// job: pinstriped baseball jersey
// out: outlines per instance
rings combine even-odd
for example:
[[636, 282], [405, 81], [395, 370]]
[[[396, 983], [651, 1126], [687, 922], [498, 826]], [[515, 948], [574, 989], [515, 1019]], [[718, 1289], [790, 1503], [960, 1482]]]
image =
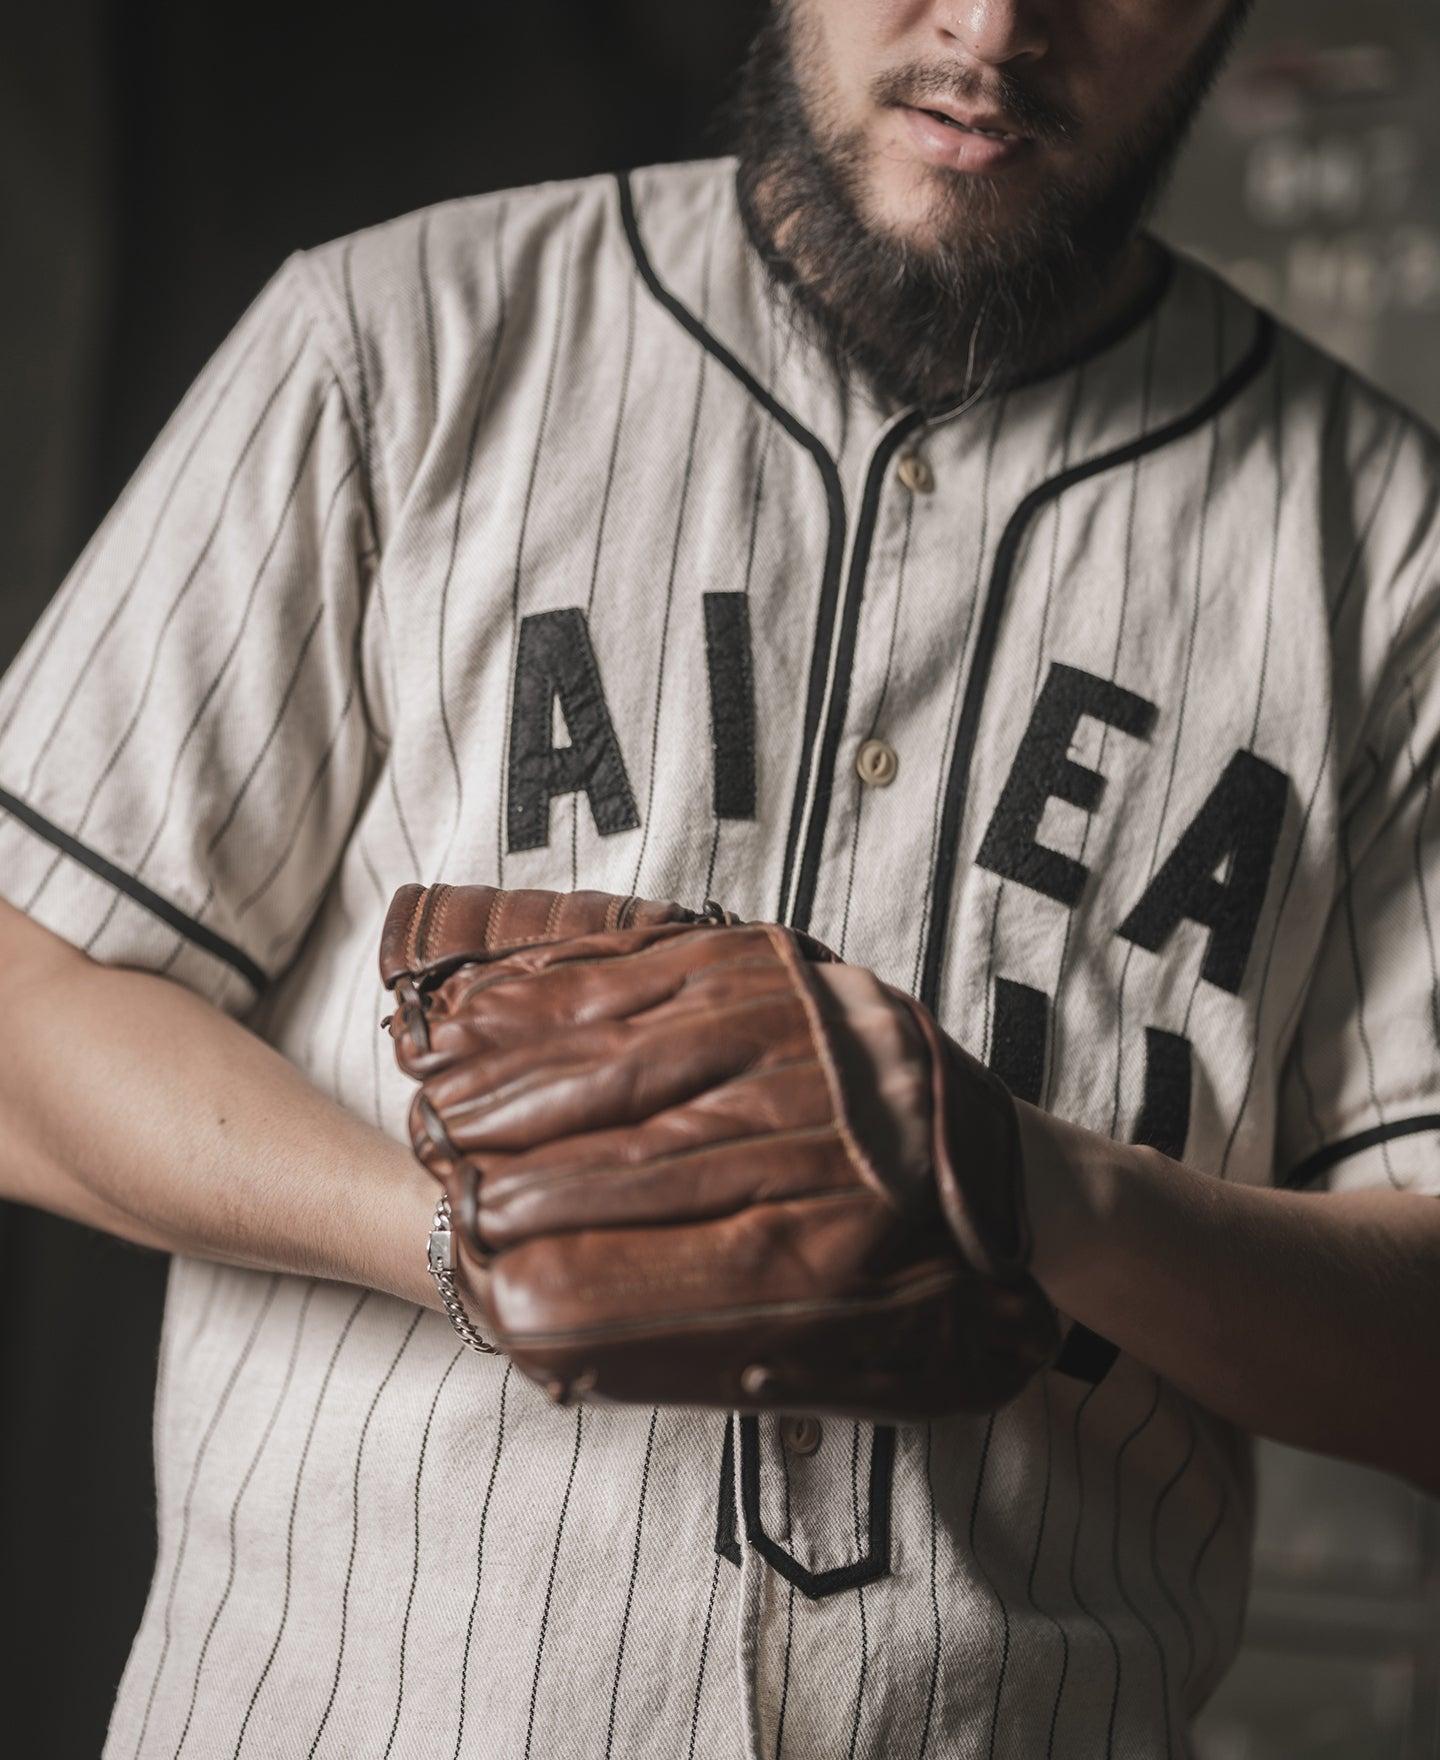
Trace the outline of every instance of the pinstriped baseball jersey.
[[[1440, 1048], [1433, 913], [1440, 908], [1437, 444], [1413, 420], [1189, 262], [1176, 260], [1149, 310], [1061, 371], [943, 413], [887, 408], [836, 371], [766, 289], [724, 160], [454, 202], [290, 260], [219, 351], [12, 667], [0, 694], [0, 872], [6, 897], [99, 959], [162, 971], [246, 1020], [344, 1105], [400, 1136], [408, 1091], [380, 1045], [376, 933], [392, 889], [415, 878], [634, 891], [796, 922], [918, 995], [1021, 1093], [1112, 1137], [1150, 1142], [1220, 1179], [1440, 1188]], [[1244, 1605], [1252, 1498], [1248, 1442], [1142, 1365], [1077, 1331], [1058, 1367], [997, 1416], [880, 1428], [825, 1420], [817, 1441], [774, 1418], [598, 1406], [558, 1411], [501, 1360], [464, 1354], [443, 1319], [376, 1294], [177, 1259], [170, 1286], [156, 1408], [159, 1550], [152, 1593], [116, 1703], [106, 1755], [665, 1756], [1184, 1756], [1189, 1722], [1233, 1654]]]

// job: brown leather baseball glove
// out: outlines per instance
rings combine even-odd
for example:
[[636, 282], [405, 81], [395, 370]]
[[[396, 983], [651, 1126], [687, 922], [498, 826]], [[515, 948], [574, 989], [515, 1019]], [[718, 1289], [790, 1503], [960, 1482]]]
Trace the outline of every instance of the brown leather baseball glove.
[[420, 1083], [409, 1117], [415, 1152], [450, 1194], [467, 1302], [484, 1332], [555, 1397], [831, 1413], [876, 1420], [993, 1409], [1011, 1399], [1059, 1347], [1056, 1313], [1026, 1270], [1029, 1248], [1014, 1103], [997, 1078], [942, 1034], [925, 1009], [860, 969], [841, 965], [819, 944], [792, 931], [630, 898], [438, 885], [400, 889], [386, 917], [380, 967], [399, 1004], [388, 1023], [400, 1065]]

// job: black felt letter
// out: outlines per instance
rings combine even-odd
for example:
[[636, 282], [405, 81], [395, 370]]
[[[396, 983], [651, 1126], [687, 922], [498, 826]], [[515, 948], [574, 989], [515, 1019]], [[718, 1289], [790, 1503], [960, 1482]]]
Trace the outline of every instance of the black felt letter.
[[[1181, 921], [1188, 918], [1211, 931], [1202, 973], [1206, 980], [1234, 994], [1240, 991], [1268, 887], [1286, 808], [1289, 786], [1285, 773], [1243, 749], [1232, 758], [1223, 776], [1118, 932], [1127, 939], [1153, 953], [1161, 948]], [[1222, 864], [1227, 864], [1226, 878], [1217, 876]]]
[[1039, 697], [977, 857], [978, 865], [1073, 908], [1080, 902], [1090, 870], [1081, 862], [1037, 843], [1038, 833], [1048, 800], [1055, 797], [1091, 813], [1097, 810], [1106, 788], [1104, 775], [1079, 764], [1067, 755], [1079, 723], [1087, 715], [1137, 738], [1148, 738], [1158, 712], [1153, 704], [1118, 685], [1066, 665], [1054, 663]]
[[995, 1013], [989, 1059], [990, 1068], [1016, 1097], [1036, 1106], [1041, 1105], [1050, 1027], [1051, 1002], [1047, 993], [1002, 977], [996, 978], [994, 1000]]
[[1146, 1027], [1147, 1049], [1143, 1111], [1133, 1140], [1178, 1161], [1184, 1157], [1190, 1127], [1192, 1078], [1192, 1048], [1189, 1039], [1158, 1028]]
[[756, 810], [755, 713], [748, 600], [744, 593], [706, 592], [703, 597], [714, 762], [713, 781], [713, 810], [718, 819], [754, 819]]
[[[606, 835], [637, 828], [640, 821], [615, 730], [609, 714], [584, 612], [576, 607], [525, 616], [520, 626], [510, 734], [507, 800], [508, 848], [513, 852], [543, 847], [549, 843], [550, 802], [558, 795], [586, 792], [597, 829]], [[557, 698], [571, 739], [568, 747], [553, 744], [554, 709]]]

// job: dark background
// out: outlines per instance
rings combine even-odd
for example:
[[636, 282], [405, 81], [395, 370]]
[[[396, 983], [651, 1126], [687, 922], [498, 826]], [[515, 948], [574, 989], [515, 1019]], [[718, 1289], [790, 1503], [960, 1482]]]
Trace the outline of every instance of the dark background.
[[[2, 668], [210, 352], [289, 251], [453, 195], [721, 150], [726, 135], [713, 125], [763, 0], [421, 0], [376, 10], [313, 4], [240, 8], [178, 0], [45, 0], [8, 10], [0, 78], [0, 524], [7, 565], [0, 600]], [[1254, 31], [1184, 162], [1161, 228], [1440, 421], [1440, 8], [1426, 0], [1262, 0]], [[32, 1212], [0, 1205], [0, 1711], [5, 1751], [52, 1760], [94, 1760], [147, 1587], [154, 1540], [148, 1430], [165, 1261]], [[1440, 1512], [1393, 1479], [1265, 1446], [1255, 1591], [1244, 1654], [1198, 1732], [1202, 1760], [1436, 1760], [1440, 1755]]]

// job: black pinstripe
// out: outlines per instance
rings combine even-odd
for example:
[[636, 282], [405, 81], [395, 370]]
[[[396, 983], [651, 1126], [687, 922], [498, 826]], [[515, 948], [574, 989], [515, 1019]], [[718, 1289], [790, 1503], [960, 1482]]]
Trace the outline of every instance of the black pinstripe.
[[[1385, 1112], [1378, 1090], [1374, 1049], [1366, 1019], [1366, 987], [1355, 908], [1355, 880], [1350, 843], [1350, 827], [1342, 822], [1339, 828], [1339, 843], [1344, 877], [1342, 891], [1347, 942], [1351, 957], [1351, 972], [1355, 998], [1355, 1021], [1366, 1069], [1370, 1105], [1382, 1131], [1387, 1127]], [[1392, 1188], [1400, 1189], [1391, 1159], [1388, 1138], [1382, 1138], [1379, 1145], [1386, 1176]]]
[[[444, 876], [463, 814], [464, 782], [448, 708], [448, 690], [446, 674], [448, 612], [466, 502], [482, 423], [491, 410], [496, 372], [507, 325], [507, 290], [503, 258], [506, 206], [502, 203], [497, 213], [494, 252], [496, 317], [485, 368], [467, 438], [460, 482], [456, 494], [449, 550], [441, 587], [436, 640], [437, 696], [440, 720], [451, 765], [456, 802], [449, 835], [436, 875]], [[544, 432], [544, 415], [536, 448], [536, 467]], [[518, 596], [519, 559], [517, 555], [515, 592]], [[524, 521], [522, 517], [521, 546], [524, 540]], [[564, 301], [564, 284], [562, 280], [561, 305]], [[527, 490], [526, 514], [528, 518], [529, 494]], [[534, 469], [529, 490], [533, 491]]]
[[1406, 745], [1412, 781], [1423, 781], [1423, 799], [1417, 818], [1414, 849], [1417, 894], [1425, 927], [1431, 977], [1431, 1023], [1437, 1050], [1440, 1050], [1440, 961], [1437, 957], [1436, 941], [1424, 870], [1424, 831], [1433, 806], [1434, 750], [1428, 751], [1423, 768], [1415, 757], [1414, 743], [1418, 728], [1413, 679], [1407, 677], [1405, 682], [1409, 724]]
[[[1026, 1594], [1030, 1607], [1044, 1618], [1059, 1637], [1061, 1649], [1060, 1670], [1056, 1688], [1057, 1698], [1062, 1693], [1070, 1662], [1070, 1643], [1064, 1625], [1038, 1603], [1035, 1592], [1035, 1584], [1044, 1544], [1051, 1492], [1054, 1445], [1054, 1434], [1050, 1403], [1050, 1381], [1047, 1372], [1036, 1377], [1040, 1388], [1045, 1436], [1045, 1460], [1040, 1512], [1026, 1585]], [[992, 1725], [992, 1748], [994, 1734]]]
[[373, 443], [373, 416], [369, 385], [370, 379], [358, 316], [353, 284], [353, 240], [342, 250], [341, 269], [346, 313], [359, 402], [360, 426], [359, 441], [365, 487], [373, 534], [378, 544], [380, 540], [376, 491], [376, 454]]
[[481, 1511], [477, 1538], [475, 1580], [467, 1621], [459, 1678], [459, 1700], [455, 1739], [452, 1760], [459, 1760], [465, 1727], [468, 1671], [483, 1571], [485, 1542], [490, 1508], [504, 1443], [507, 1397], [514, 1364], [507, 1359], [501, 1380], [495, 1445]]
[[[1049, 624], [1057, 578], [1059, 550], [1065, 505], [1062, 497], [1052, 503], [1051, 542], [1046, 588], [1037, 638], [1035, 668], [1031, 697], [1032, 708], [1038, 700], [1043, 681]], [[1074, 430], [1082, 399], [1082, 392], [1085, 382], [1085, 363], [1074, 368], [1072, 393], [1064, 425], [1059, 470], [1062, 474], [1068, 470], [1073, 456]]]
[[720, 1556], [718, 1552], [713, 1559], [706, 1611], [700, 1643], [700, 1656], [696, 1674], [687, 1748], [687, 1760], [694, 1760], [700, 1712], [719, 1573]]
[[[1145, 1629], [1156, 1652], [1160, 1667], [1165, 1710], [1166, 1754], [1171, 1754], [1171, 1737], [1168, 1693], [1165, 1689], [1166, 1672], [1163, 1645], [1153, 1628], [1133, 1601], [1124, 1583], [1120, 1558], [1120, 1516], [1123, 1492], [1123, 1470], [1125, 1458], [1131, 1447], [1149, 1428], [1159, 1408], [1160, 1384], [1158, 1376], [1151, 1376], [1154, 1384], [1152, 1401], [1149, 1410], [1129, 1431], [1116, 1452], [1113, 1469], [1112, 1490], [1111, 1561], [1116, 1588], [1134, 1620]], [[1115, 1728], [1119, 1704], [1122, 1674], [1121, 1653], [1116, 1645], [1116, 1667], [1107, 1726], [1106, 1757], [1114, 1755]]]
[[996, 1675], [988, 1740], [987, 1755], [993, 1760], [998, 1729], [1001, 1703], [1008, 1669], [1011, 1641], [1011, 1629], [1008, 1609], [988, 1570], [981, 1560], [978, 1545], [978, 1519], [985, 1477], [997, 1416], [993, 1411], [987, 1419], [971, 1504], [967, 1542], [969, 1555], [999, 1612], [1001, 1621], [1001, 1646], [999, 1666]]
[[[373, 1121], [377, 1129], [384, 1130], [380, 1070], [380, 1030], [368, 1034], [371, 1050], [371, 1081]], [[381, 882], [362, 831], [357, 831], [355, 840], [360, 852], [363, 864], [376, 894], [378, 920], [383, 920], [383, 913], [388, 906], [390, 894]], [[376, 980], [374, 1019], [378, 1022], [386, 1014], [390, 995], [382, 981]]]
[[[786, 1630], [782, 1661], [781, 1692], [777, 1715], [776, 1740], [774, 1760], [782, 1760], [785, 1726], [791, 1680], [791, 1672], [796, 1585], [791, 1581], [786, 1582]], [[785, 1541], [787, 1550], [793, 1548], [793, 1527], [790, 1470], [788, 1457], [783, 1446], [778, 1451], [780, 1459], [784, 1505]]]
[[524, 1754], [528, 1760], [532, 1750], [533, 1727], [555, 1579], [571, 1494], [582, 1443], [584, 1408], [577, 1405], [573, 1450], [556, 1526], [536, 1647], [527, 1719]]
[[[855, 1590], [860, 1630], [859, 1663], [849, 1747], [849, 1760], [855, 1760], [860, 1729], [869, 1661], [868, 1631], [863, 1583], [857, 1583]], [[860, 1503], [858, 1491], [858, 1468], [860, 1425], [855, 1423], [852, 1427], [851, 1475], [852, 1519], [857, 1561], [864, 1556], [860, 1516]]]
[[1319, 1116], [1315, 1093], [1306, 1068], [1304, 1043], [1305, 1037], [1305, 1021], [1303, 1015], [1297, 1023], [1292, 1050], [1293, 1066], [1304, 1096], [1307, 1116], [1315, 1145], [1322, 1145], [1325, 1139], [1325, 1131]]
[[196, 1664], [182, 1730], [174, 1750], [174, 1760], [178, 1760], [186, 1744], [192, 1724], [201, 1678], [214, 1636], [227, 1605], [235, 1582], [238, 1547], [237, 1526], [240, 1508], [253, 1477], [266, 1451], [292, 1382], [306, 1320], [316, 1287], [313, 1280], [308, 1283], [298, 1311], [294, 1332], [281, 1383], [259, 1438], [231, 1503], [227, 1526], [228, 1556], [226, 1576], [219, 1599], [209, 1622]]
[[[283, 871], [308, 821], [310, 804], [327, 776], [340, 738], [348, 722], [356, 697], [356, 678], [353, 671], [331, 735], [311, 774], [308, 784], [296, 807], [290, 832], [266, 873], [235, 908], [236, 922], [246, 917], [265, 895]], [[267, 945], [270, 953], [287, 941], [295, 939], [312, 918], [317, 897], [329, 887], [330, 875], [326, 874], [321, 879], [301, 916], [281, 929]]]
[[421, 216], [417, 232], [417, 277], [420, 289], [425, 340], [425, 354], [428, 373], [429, 407], [432, 428], [438, 426], [439, 407], [438, 360], [435, 314], [429, 262], [429, 236], [432, 214], [427, 209]]
[[[616, 416], [607, 461], [585, 610], [587, 627], [592, 619], [600, 572], [605, 533], [615, 479], [628, 400], [633, 361], [638, 297], [637, 282], [632, 278], [627, 282], [626, 327]], [[572, 798], [571, 834], [571, 889], [578, 889], [578, 831], [582, 795], [577, 791]]]
[[605, 1760], [611, 1760], [613, 1749], [620, 1685], [630, 1618], [639, 1568], [644, 1517], [655, 1434], [659, 1409], [651, 1409], [636, 1511], [634, 1544], [630, 1571], [619, 1634], [606, 1731]]
[[932, 1644], [931, 1661], [923, 1722], [916, 1760], [925, 1760], [932, 1724], [937, 1692], [942, 1636], [941, 1616], [937, 1586], [937, 1555], [938, 1525], [932, 1469], [933, 1421], [927, 1421], [925, 1443], [925, 1471], [929, 1524], [929, 1591], [932, 1619]]
[[1382, 508], [1392, 488], [1401, 442], [1409, 426], [1406, 418], [1397, 416], [1393, 425], [1393, 433], [1381, 481], [1352, 555], [1351, 564], [1344, 578], [1331, 611], [1331, 630], [1338, 631], [1349, 595], [1359, 575], [1359, 567]]
[[401, 1630], [398, 1660], [398, 1679], [394, 1712], [382, 1760], [388, 1760], [393, 1751], [402, 1711], [404, 1699], [407, 1642], [419, 1571], [420, 1549], [420, 1497], [424, 1465], [436, 1411], [443, 1391], [464, 1352], [461, 1346], [451, 1356], [432, 1397], [422, 1435], [415, 1473], [413, 1496], [413, 1537], [412, 1566]]
[[[1219, 1633], [1199, 1592], [1199, 1575], [1210, 1548], [1221, 1529], [1228, 1510], [1230, 1492], [1228, 1482], [1223, 1484], [1215, 1515], [1209, 1528], [1202, 1538], [1191, 1566], [1188, 1583], [1191, 1599], [1211, 1630], [1211, 1657], [1206, 1670], [1213, 1664], [1219, 1648]], [[1181, 1691], [1188, 1694], [1191, 1679], [1203, 1678], [1198, 1671], [1194, 1677], [1187, 1675]]]
[[[980, 510], [980, 527], [975, 574], [963, 633], [956, 648], [955, 679], [942, 751], [940, 785], [934, 797], [930, 840], [925, 875], [934, 874], [940, 840], [946, 789], [943, 753], [951, 751], [962, 706], [967, 668], [972, 659], [969, 650], [971, 634], [979, 624], [978, 612], [983, 583], [991, 512], [991, 483], [994, 460], [1008, 402], [1006, 395], [998, 396], [987, 446]], [[927, 884], [924, 893], [910, 991], [919, 995], [930, 917], [934, 906], [933, 889]]]
[[[1170, 1610], [1174, 1613], [1183, 1633], [1187, 1651], [1186, 1674], [1193, 1665], [1195, 1651], [1194, 1632], [1188, 1615], [1165, 1581], [1161, 1566], [1158, 1534], [1161, 1512], [1165, 1504], [1183, 1481], [1196, 1455], [1198, 1439], [1196, 1428], [1188, 1403], [1181, 1398], [1174, 1401], [1184, 1418], [1187, 1432], [1187, 1447], [1175, 1469], [1160, 1489], [1153, 1504], [1150, 1527], [1150, 1554], [1152, 1575]], [[1170, 1739], [1169, 1716], [1167, 1708], [1167, 1743]], [[1162, 1672], [1164, 1667], [1162, 1650]]]
[[555, 378], [565, 318], [567, 314], [574, 225], [573, 214], [566, 230], [557, 287], [555, 316], [540, 412], [520, 516], [510, 595], [510, 659], [507, 669], [505, 717], [500, 758], [497, 821], [497, 885], [503, 886], [508, 772], [514, 685], [514, 662], [518, 647], [521, 593], [526, 539], [553, 400]]
[[416, 1309], [368, 1405], [355, 1452], [352, 1476], [351, 1534], [341, 1600], [339, 1638], [331, 1687], [320, 1721], [307, 1752], [307, 1760], [313, 1760], [325, 1732], [336, 1701], [343, 1667], [348, 1621], [348, 1609], [358, 1543], [359, 1523], [360, 1475], [366, 1441], [375, 1412], [422, 1317], [422, 1310]]
[[[1082, 1421], [1091, 1401], [1107, 1383], [1108, 1379], [1089, 1388], [1076, 1407], [1072, 1425], [1072, 1438], [1075, 1460], [1076, 1512], [1071, 1539], [1068, 1579], [1072, 1598], [1078, 1611], [1100, 1631], [1110, 1648], [1117, 1677], [1120, 1666], [1119, 1648], [1115, 1636], [1084, 1599], [1078, 1586], [1078, 1552], [1085, 1514], [1083, 1459], [1080, 1437]], [[1055, 1760], [1055, 1739], [1059, 1716], [1068, 1676], [1062, 1674], [1053, 1703], [1046, 1750], [1047, 1760]]]
[[[267, 1657], [251, 1693], [233, 1752], [233, 1760], [238, 1760], [258, 1700], [272, 1669], [287, 1627], [292, 1592], [295, 1530], [301, 1492], [310, 1450], [323, 1406], [338, 1359], [356, 1318], [370, 1299], [370, 1291], [364, 1291], [358, 1296], [341, 1327], [326, 1367], [307, 1427], [296, 1471], [287, 1523], [284, 1586], [279, 1623]], [[197, 1328], [197, 1335], [204, 1335], [203, 1321]]]
[[[640, 882], [653, 814], [654, 794], [659, 745], [659, 731], [666, 676], [665, 666], [675, 590], [694, 469], [709, 357], [705, 351], [699, 354], [689, 433], [672, 543], [656, 673], [657, 681], [652, 720], [646, 802], [639, 849], [630, 888], [631, 894], [640, 894]], [[702, 322], [708, 314], [714, 233], [714, 214], [707, 228], [702, 271]]]
[[[385, 766], [387, 791], [410, 863], [410, 873], [420, 877], [424, 872], [405, 813], [398, 786], [391, 735], [386, 736]], [[395, 643], [386, 600], [382, 567], [374, 577], [374, 594], [384, 630], [384, 645], [388, 656], [392, 705], [398, 704], [400, 697]]]
[[1276, 354], [1272, 376], [1274, 393], [1275, 494], [1263, 640], [1254, 714], [1249, 741], [1250, 749], [1256, 750], [1266, 688], [1274, 620], [1275, 599], [1285, 498], [1285, 430], [1284, 411], [1285, 351], [1281, 348]]
[[156, 1693], [168, 1659], [172, 1638], [172, 1618], [190, 1530], [192, 1508], [198, 1480], [213, 1438], [251, 1353], [278, 1289], [279, 1277], [270, 1276], [245, 1341], [226, 1378], [193, 1460], [182, 1509], [180, 1534], [164, 1608], [161, 1652], [153, 1674], [140, 1729], [133, 1754], [138, 1757], [144, 1745]]

